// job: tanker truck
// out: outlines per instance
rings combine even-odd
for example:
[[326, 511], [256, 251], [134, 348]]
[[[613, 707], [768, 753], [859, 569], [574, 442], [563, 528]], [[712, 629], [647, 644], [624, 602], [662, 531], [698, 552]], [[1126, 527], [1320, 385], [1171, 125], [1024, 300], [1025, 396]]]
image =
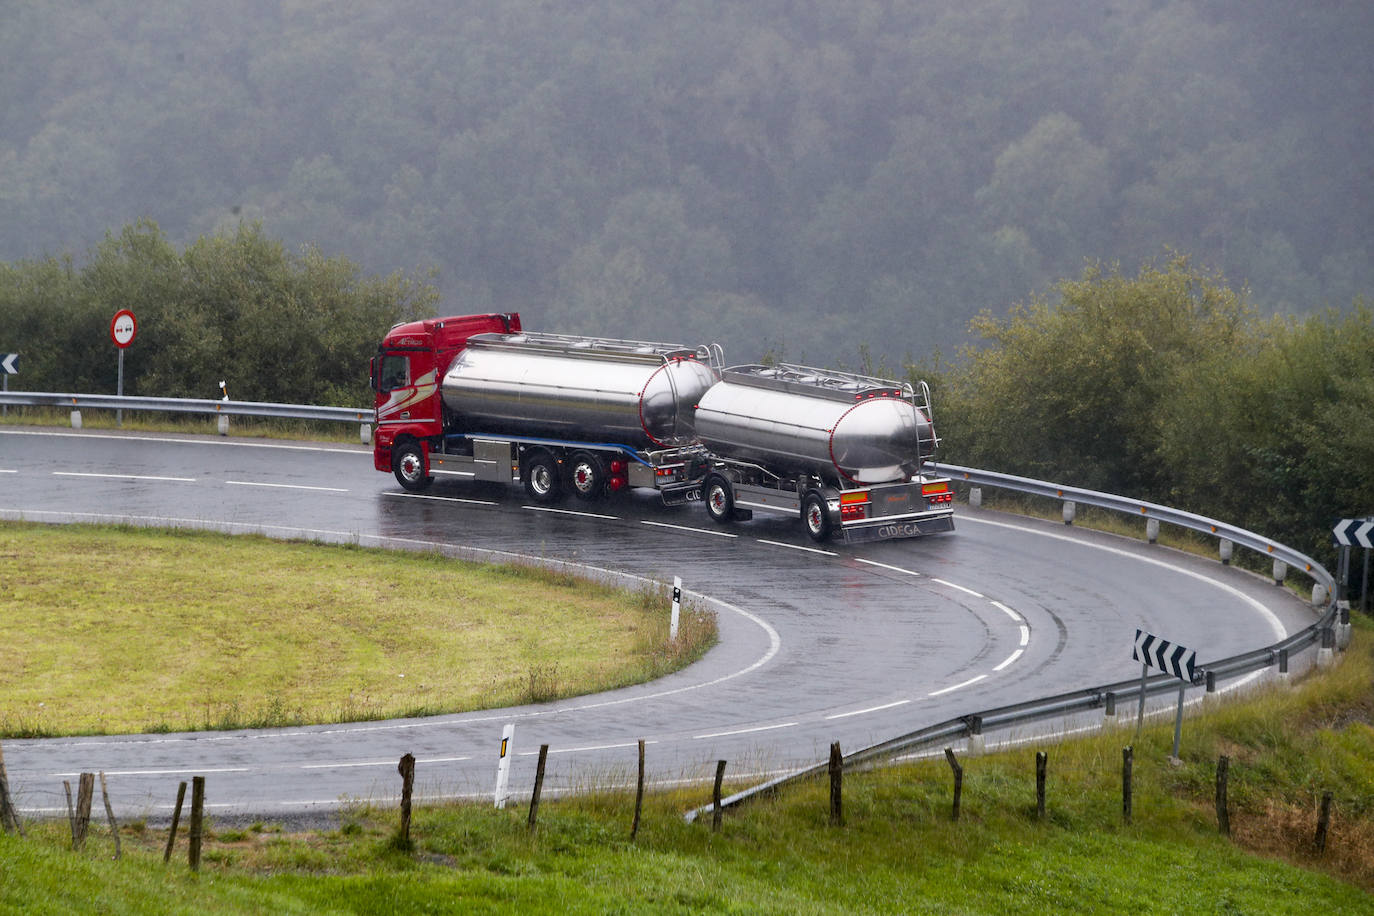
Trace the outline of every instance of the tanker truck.
[[374, 465], [409, 491], [424, 491], [436, 477], [521, 484], [535, 502], [552, 503], [568, 492], [587, 501], [630, 487], [653, 488], [669, 506], [703, 499], [712, 518], [721, 523], [748, 520], [755, 509], [799, 516], [810, 536], [819, 542], [838, 532], [847, 541], [895, 538], [953, 530], [950, 481], [922, 471], [935, 446], [927, 388], [796, 366], [744, 366], [726, 369], [719, 345], [702, 347], [526, 332], [515, 312], [431, 319], [397, 325], [386, 335], [371, 363], [375, 405]]
[[848, 543], [953, 531], [953, 495], [949, 479], [924, 471], [937, 443], [931, 420], [929, 388], [922, 382], [916, 386], [849, 373], [783, 364], [739, 366], [722, 371], [720, 380], [701, 397], [695, 412], [696, 433], [711, 454], [709, 470], [703, 480], [702, 493], [709, 516], [721, 523], [750, 518], [755, 510], [800, 517], [811, 539], [822, 542], [837, 532]]
[[419, 492], [437, 478], [522, 483], [534, 501], [552, 503], [568, 492], [587, 501], [630, 486], [658, 489], [670, 505], [698, 497], [707, 457], [693, 430], [694, 405], [718, 376], [723, 361], [720, 347], [691, 348], [668, 344], [524, 332], [516, 312], [432, 319], [396, 325], [388, 332], [371, 364], [375, 397], [374, 467], [393, 474], [404, 489]]

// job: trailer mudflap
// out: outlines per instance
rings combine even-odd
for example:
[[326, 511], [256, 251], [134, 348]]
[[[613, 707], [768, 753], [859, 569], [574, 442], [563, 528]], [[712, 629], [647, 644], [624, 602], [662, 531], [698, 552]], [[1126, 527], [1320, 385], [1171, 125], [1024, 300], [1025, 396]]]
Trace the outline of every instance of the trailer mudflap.
[[845, 543], [861, 543], [882, 540], [903, 538], [950, 532], [954, 530], [954, 519], [952, 512], [923, 518], [901, 518], [868, 520], [865, 524], [841, 527], [841, 536]]
[[676, 506], [683, 505], [689, 502], [699, 502], [703, 499], [702, 490], [702, 480], [698, 479], [693, 481], [661, 487], [660, 492], [664, 506]]

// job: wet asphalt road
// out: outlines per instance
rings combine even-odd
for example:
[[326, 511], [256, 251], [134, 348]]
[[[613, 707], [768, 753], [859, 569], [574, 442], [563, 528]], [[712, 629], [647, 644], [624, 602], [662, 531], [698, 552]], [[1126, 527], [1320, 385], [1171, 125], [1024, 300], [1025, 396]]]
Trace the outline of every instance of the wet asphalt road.
[[1266, 645], [1312, 622], [1311, 610], [1262, 579], [1219, 564], [1117, 537], [979, 510], [960, 509], [955, 534], [858, 546], [811, 544], [796, 520], [764, 517], [722, 529], [697, 505], [665, 509], [653, 493], [638, 492], [593, 505], [567, 501], [558, 512], [532, 506], [520, 487], [439, 482], [423, 497], [405, 494], [390, 476], [373, 471], [367, 447], [123, 433], [3, 428], [0, 432], [0, 517], [52, 522], [116, 520], [464, 553], [533, 556], [661, 582], [680, 576], [688, 593], [716, 603], [722, 642], [693, 667], [650, 684], [558, 703], [425, 719], [264, 731], [6, 741], [4, 751], [12, 789], [22, 812], [53, 815], [66, 811], [61, 782], [82, 771], [106, 771], [117, 814], [156, 821], [168, 817], [179, 781], [205, 774], [209, 810], [218, 817], [295, 818], [325, 815], [352, 801], [391, 803], [400, 791], [395, 762], [407, 751], [417, 757], [417, 793], [423, 797], [492, 797], [502, 726], [516, 723], [511, 781], [513, 802], [528, 800], [539, 744], [550, 744], [546, 793], [634, 781], [638, 739], [645, 739], [650, 781], [702, 780], [725, 758], [730, 777], [762, 776], [824, 759], [833, 740], [848, 752], [956, 715], [1132, 677], [1131, 640], [1137, 626], [1199, 650], [1199, 662]]

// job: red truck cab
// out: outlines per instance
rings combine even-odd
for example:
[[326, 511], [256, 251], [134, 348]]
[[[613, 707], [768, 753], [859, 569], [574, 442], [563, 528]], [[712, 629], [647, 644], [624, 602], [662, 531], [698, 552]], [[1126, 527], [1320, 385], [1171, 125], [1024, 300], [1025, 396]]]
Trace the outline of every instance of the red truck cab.
[[374, 391], [375, 426], [374, 443], [374, 466], [378, 471], [393, 472], [393, 450], [401, 443], [414, 440], [421, 444], [426, 463], [430, 439], [444, 435], [441, 387], [444, 374], [473, 335], [485, 333], [520, 333], [521, 325], [518, 312], [428, 319], [396, 325], [387, 333], [371, 363], [371, 386]]

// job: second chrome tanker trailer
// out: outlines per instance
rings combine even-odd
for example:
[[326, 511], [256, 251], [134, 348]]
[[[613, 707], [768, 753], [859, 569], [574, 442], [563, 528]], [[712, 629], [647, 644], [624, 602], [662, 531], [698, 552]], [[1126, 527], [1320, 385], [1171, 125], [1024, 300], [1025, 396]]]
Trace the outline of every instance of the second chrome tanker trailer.
[[797, 515], [818, 542], [839, 531], [846, 540], [893, 538], [953, 530], [950, 481], [922, 473], [922, 463], [934, 453], [928, 392], [890, 382], [796, 367], [725, 367], [719, 346], [700, 347], [525, 332], [516, 313], [430, 319], [396, 326], [385, 337], [371, 366], [376, 412], [374, 467], [392, 473], [405, 490], [424, 490], [436, 477], [521, 483], [535, 501], [554, 502], [568, 492], [587, 501], [634, 486], [656, 489], [668, 505], [703, 499], [718, 522], [747, 519], [754, 509]]

